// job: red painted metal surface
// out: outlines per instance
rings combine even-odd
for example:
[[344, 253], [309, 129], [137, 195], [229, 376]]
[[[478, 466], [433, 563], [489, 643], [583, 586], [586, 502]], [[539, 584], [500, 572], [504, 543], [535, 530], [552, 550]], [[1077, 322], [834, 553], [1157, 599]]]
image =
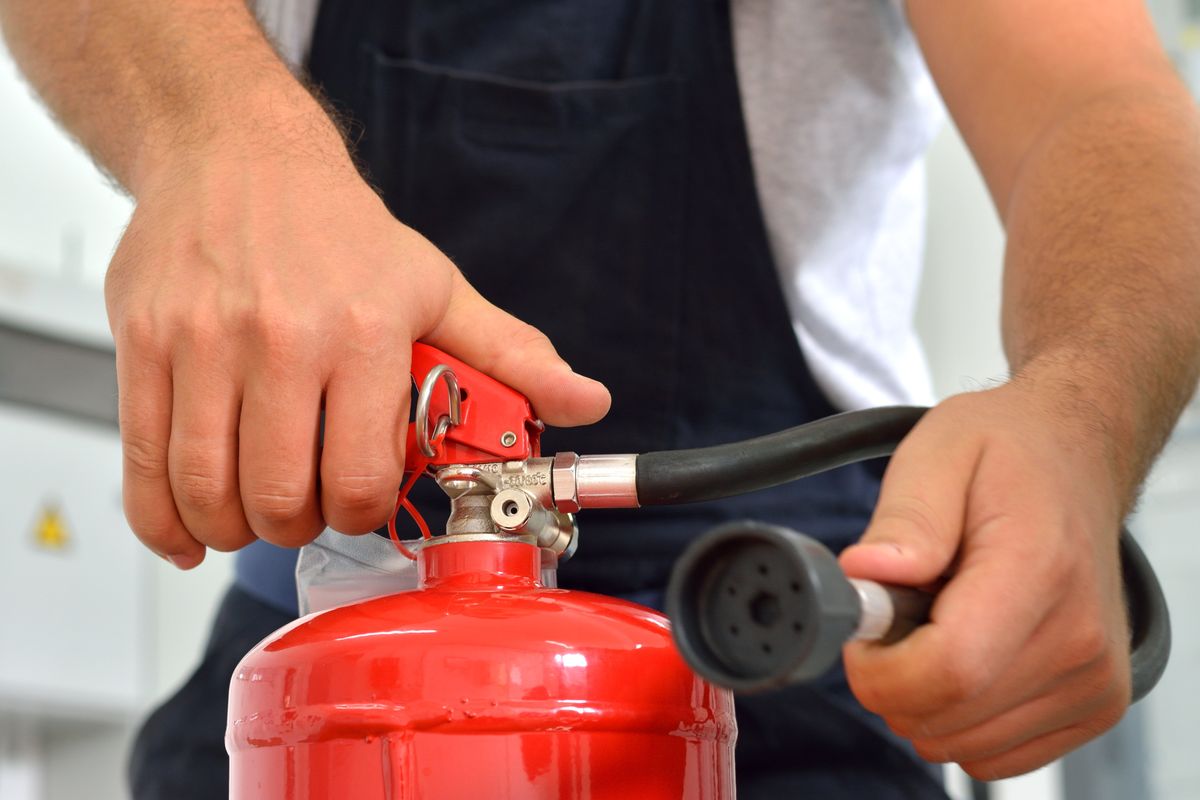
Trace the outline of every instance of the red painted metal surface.
[[733, 748], [735, 732], [732, 695], [701, 680], [688, 669], [672, 645], [666, 618], [649, 609], [613, 598], [541, 587], [539, 550], [521, 542], [449, 541], [424, 547], [418, 558], [424, 588], [307, 616], [267, 638], [243, 659], [232, 680], [226, 744], [231, 756], [231, 797], [242, 799], [459, 800], [547, 798], [578, 800], [723, 800], [734, 797]]
[[[411, 374], [419, 388], [427, 376], [440, 363], [449, 366], [457, 379], [461, 397], [461, 418], [459, 424], [451, 428], [438, 448], [437, 457], [430, 462], [435, 466], [529, 459], [540, 455], [540, 437], [543, 426], [534, 413], [528, 399], [510, 387], [431, 346], [419, 342], [413, 344]], [[449, 410], [449, 400], [445, 384], [436, 387], [430, 401], [430, 418], [435, 421]], [[419, 464], [422, 460], [415, 438], [415, 425], [409, 424], [406, 465]], [[501, 439], [508, 432], [515, 437], [511, 445], [505, 445]]]

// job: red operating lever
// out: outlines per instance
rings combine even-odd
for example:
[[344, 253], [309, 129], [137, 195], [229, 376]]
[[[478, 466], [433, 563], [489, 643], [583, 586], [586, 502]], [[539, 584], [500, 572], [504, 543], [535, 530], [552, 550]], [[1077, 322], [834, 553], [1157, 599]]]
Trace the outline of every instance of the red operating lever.
[[[411, 375], [418, 387], [423, 387], [430, 373], [440, 364], [449, 367], [458, 385], [461, 403], [458, 423], [450, 426], [440, 440], [430, 441], [436, 453], [432, 458], [421, 452], [417, 436], [418, 423], [410, 423], [407, 441], [406, 465], [440, 466], [530, 459], [540, 455], [540, 435], [544, 427], [537, 418], [528, 400], [517, 391], [431, 346], [421, 343], [413, 343]], [[428, 429], [433, 434], [443, 416], [449, 422], [451, 413], [448, 381], [440, 381], [425, 389], [433, 392], [428, 401]]]

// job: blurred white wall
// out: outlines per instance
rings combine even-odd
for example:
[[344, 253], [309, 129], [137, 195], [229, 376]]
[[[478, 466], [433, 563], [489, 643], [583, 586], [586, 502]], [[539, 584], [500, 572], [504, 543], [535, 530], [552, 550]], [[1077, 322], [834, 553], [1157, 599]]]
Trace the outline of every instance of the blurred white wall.
[[31, 270], [53, 273], [100, 286], [113, 246], [128, 217], [132, 204], [112, 189], [87, 158], [55, 125], [32, 95], [0, 43], [0, 106], [3, 122], [0, 133], [0, 262]]
[[960, 137], [952, 124], [947, 124], [932, 146], [926, 163], [929, 195], [925, 271], [918, 303], [917, 326], [930, 362], [935, 391], [940, 398], [964, 391], [981, 388], [991, 381], [1006, 378], [1007, 370], [999, 335], [1000, 289], [1004, 235], [983, 183]]

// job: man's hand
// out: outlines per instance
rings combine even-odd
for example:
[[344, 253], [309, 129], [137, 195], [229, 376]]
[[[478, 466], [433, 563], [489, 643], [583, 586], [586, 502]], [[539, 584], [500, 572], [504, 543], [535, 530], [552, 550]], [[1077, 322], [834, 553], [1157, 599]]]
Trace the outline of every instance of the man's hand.
[[952, 575], [932, 609], [932, 623], [891, 648], [856, 644], [846, 650], [850, 680], [860, 699], [933, 760], [956, 760], [978, 777], [994, 778], [1030, 770], [1057, 757], [1114, 724], [1127, 704], [1130, 691], [1127, 632], [1118, 569], [1118, 529], [1151, 465], [1197, 382], [1200, 363], [1200, 233], [1200, 113], [1166, 58], [1142, 0], [974, 0], [968, 3], [910, 0], [904, 5], [927, 64], [990, 189], [1007, 234], [1002, 316], [1005, 351], [1016, 380], [1000, 388], [952, 399], [930, 412], [896, 453], [865, 545], [848, 549], [841, 560], [850, 574], [914, 585]]
[[[312, 540], [326, 525], [346, 533], [365, 533], [383, 524], [392, 508], [401, 477], [408, 416], [410, 344], [420, 337], [526, 393], [546, 421], [559, 426], [592, 422], [607, 411], [608, 398], [603, 386], [574, 374], [540, 333], [482, 300], [445, 256], [414, 231], [396, 221], [357, 175], [331, 126], [290, 132], [283, 126], [272, 137], [232, 138], [205, 145], [202, 155], [170, 162], [141, 182], [136, 212], [109, 269], [106, 290], [118, 361], [121, 428], [125, 451], [125, 502], [130, 525], [147, 546], [184, 569], [200, 562], [206, 547], [231, 551], [257, 538], [294, 547]], [[321, 409], [325, 409], [323, 448], [318, 448]]]
[[1117, 544], [1124, 493], [1115, 483], [1099, 420], [1080, 419], [1061, 400], [1061, 392], [1022, 378], [993, 390], [953, 397], [930, 411], [898, 449], [886, 473], [880, 502], [862, 542], [846, 550], [840, 560], [849, 575], [916, 587], [934, 584], [949, 576], [932, 609], [930, 622], [896, 645], [853, 643], [845, 649], [847, 673], [856, 696], [931, 762], [957, 761], [974, 777], [989, 780], [1026, 772], [1055, 759], [1117, 723], [1130, 700], [1129, 635], [1123, 600]]
[[[602, 418], [610, 402], [604, 386], [572, 373], [543, 335], [484, 301], [437, 248], [393, 218], [358, 175], [334, 123], [275, 55], [242, 0], [188, 0], [150, 4], [137, 0], [0, 0], [2, 31], [26, 75], [61, 121], [138, 202], [108, 273], [105, 292], [116, 345], [127, 516], [136, 534], [153, 550], [183, 569], [200, 563], [206, 548], [233, 550], [258, 537], [281, 545], [301, 545], [325, 527], [360, 534], [385, 522], [401, 479], [409, 395], [411, 343], [422, 338], [526, 394], [545, 421], [558, 425], [584, 424]], [[323, 448], [318, 447], [324, 410]]]

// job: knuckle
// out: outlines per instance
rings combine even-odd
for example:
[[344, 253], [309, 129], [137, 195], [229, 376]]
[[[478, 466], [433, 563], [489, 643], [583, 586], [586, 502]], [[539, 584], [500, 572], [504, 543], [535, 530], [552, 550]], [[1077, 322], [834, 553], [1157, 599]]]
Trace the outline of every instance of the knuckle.
[[191, 453], [179, 458], [171, 475], [171, 482], [177, 501], [195, 509], [203, 511], [214, 510], [223, 506], [229, 501], [232, 491], [232, 487], [228, 479], [222, 475], [221, 467], [198, 453]]
[[290, 357], [305, 345], [305, 329], [287, 313], [265, 308], [259, 308], [243, 312], [244, 321], [242, 323], [247, 334], [258, 346], [266, 358]]
[[510, 341], [519, 349], [536, 349], [553, 350], [551, 339], [539, 329], [527, 323], [522, 322], [517, 327]]
[[[118, 399], [123, 414], [132, 410], [131, 405], [140, 402], [141, 398], [130, 393], [129, 389], [136, 386], [139, 379], [152, 375], [166, 368], [169, 363], [172, 344], [171, 337], [165, 333], [161, 334], [147, 326], [135, 334], [114, 330], [114, 343], [118, 369]], [[131, 385], [126, 385], [127, 379]]]
[[132, 313], [123, 315], [119, 321], [113, 321], [114, 339], [118, 346], [131, 348], [136, 351], [143, 351], [156, 349], [161, 339], [160, 327], [152, 316], [147, 313]]
[[956, 657], [948, 659], [943, 666], [940, 678], [941, 698], [946, 705], [953, 705], [969, 701], [980, 693], [989, 683], [991, 670], [983, 660], [961, 654]]
[[331, 503], [341, 511], [364, 514], [377, 512], [387, 508], [390, 501], [390, 496], [397, 488], [396, 481], [382, 474], [341, 474], [333, 476], [327, 487]]
[[202, 352], [210, 352], [218, 350], [224, 346], [228, 340], [227, 332], [220, 320], [206, 309], [196, 309], [179, 322], [177, 334], [182, 341], [195, 350]]
[[1070, 643], [1065, 652], [1068, 668], [1076, 668], [1099, 664], [1103, 662], [1109, 653], [1109, 638], [1103, 625], [1097, 620], [1090, 620], [1079, 625], [1071, 637]]
[[200, 511], [214, 510], [224, 505], [228, 497], [228, 484], [215, 475], [199, 470], [185, 468], [175, 473], [172, 482], [177, 500], [182, 504]]
[[1039, 584], [1051, 590], [1057, 589], [1060, 593], [1068, 590], [1074, 583], [1074, 566], [1069, 559], [1061, 557], [1052, 552], [1041, 555], [1040, 562], [1031, 562], [1038, 565], [1032, 568], [1030, 577]]
[[1039, 540], [1036, 544], [1038, 551], [1036, 560], [1031, 560], [1030, 564], [1039, 565], [1040, 577], [1049, 585], [1066, 588], [1076, 585], [1080, 563], [1079, 553], [1085, 551], [1074, 543], [1068, 536], [1064, 535], [1048, 540]]
[[296, 481], [259, 479], [248, 488], [244, 500], [248, 513], [271, 525], [286, 525], [300, 519], [306, 512], [310, 504], [310, 493], [306, 484]]
[[918, 496], [909, 495], [892, 499], [885, 508], [880, 509], [878, 522], [891, 523], [900, 523], [914, 529], [921, 537], [933, 541], [939, 541], [946, 536], [947, 527], [943, 525], [938, 513], [928, 501]]
[[221, 309], [221, 313], [224, 324], [232, 332], [241, 337], [253, 336], [259, 332], [260, 319], [260, 311], [256, 304], [246, 299], [227, 303]]
[[489, 347], [472, 360], [472, 366], [486, 374], [501, 375], [509, 375], [519, 371], [532, 361], [560, 358], [550, 338], [537, 328], [514, 317], [507, 316], [496, 325], [496, 342], [502, 342], [504, 346]]
[[368, 302], [354, 302], [346, 305], [342, 312], [341, 326], [351, 340], [364, 349], [373, 350], [391, 344], [395, 338], [394, 333], [396, 324], [393, 318], [383, 312], [377, 304]]
[[144, 481], [159, 480], [167, 474], [167, 455], [165, 446], [157, 439], [126, 430], [123, 439], [124, 460], [131, 477]]
[[485, 372], [511, 372], [514, 367], [527, 361], [532, 357], [544, 357], [556, 355], [556, 351], [550, 339], [535, 326], [516, 320], [511, 330], [504, 331], [504, 341], [506, 345], [493, 355], [491, 359], [485, 359], [486, 363], [481, 365]]

